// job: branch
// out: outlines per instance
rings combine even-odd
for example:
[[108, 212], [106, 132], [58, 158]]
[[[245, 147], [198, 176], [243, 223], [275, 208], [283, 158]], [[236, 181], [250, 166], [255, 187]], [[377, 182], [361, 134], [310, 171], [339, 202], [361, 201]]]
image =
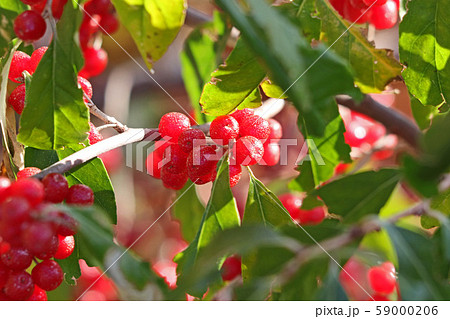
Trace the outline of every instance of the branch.
[[429, 205], [428, 201], [425, 201], [405, 211], [395, 215], [385, 220], [372, 220], [355, 227], [348, 232], [323, 241], [312, 246], [309, 246], [297, 252], [296, 256], [285, 266], [278, 277], [275, 281], [276, 286], [286, 284], [298, 271], [303, 264], [323, 254], [343, 247], [351, 243], [355, 240], [362, 237], [367, 234], [381, 230], [381, 224], [386, 223], [394, 224], [402, 218], [412, 216], [420, 216], [428, 213]]
[[86, 104], [89, 109], [90, 113], [97, 117], [107, 125], [114, 125], [111, 127], [115, 128], [118, 133], [123, 133], [128, 130], [127, 126], [121, 123], [113, 117], [106, 114], [98, 108], [86, 94], [84, 94], [84, 98], [88, 101], [87, 102]]
[[350, 109], [368, 116], [384, 125], [388, 131], [402, 138], [409, 144], [416, 149], [420, 148], [419, 144], [422, 134], [419, 128], [405, 116], [398, 112], [376, 101], [368, 95], [366, 95], [363, 101], [359, 104], [358, 104], [348, 96], [337, 96], [336, 99], [337, 103]]
[[116, 148], [145, 140], [155, 141], [161, 138], [157, 129], [146, 129], [141, 128], [137, 129], [129, 129], [125, 132], [103, 140], [93, 145], [87, 147], [55, 163], [34, 176], [33, 177], [40, 179], [51, 173], [58, 173], [62, 174], [77, 166], [82, 164], [104, 153]]

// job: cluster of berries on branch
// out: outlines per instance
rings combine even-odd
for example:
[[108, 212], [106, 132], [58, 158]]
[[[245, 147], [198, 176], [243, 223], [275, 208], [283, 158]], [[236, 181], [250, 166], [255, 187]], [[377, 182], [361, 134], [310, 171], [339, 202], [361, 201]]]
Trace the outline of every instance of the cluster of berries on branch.
[[181, 189], [189, 179], [196, 184], [200, 185], [215, 181], [217, 164], [226, 151], [230, 151], [230, 163], [229, 168], [230, 186], [234, 187], [239, 181], [242, 173], [242, 166], [248, 166], [257, 164], [274, 165], [280, 160], [280, 147], [276, 144], [280, 139], [282, 134], [281, 125], [275, 120], [267, 120], [257, 115], [250, 108], [237, 111], [230, 115], [219, 116], [211, 122], [209, 129], [209, 140], [202, 130], [196, 128], [192, 128], [189, 118], [181, 113], [173, 112], [166, 114], [161, 118], [158, 129], [163, 140], [155, 142], [155, 150], [147, 157], [147, 172], [154, 177], [162, 180], [165, 187], [177, 190]]
[[94, 201], [94, 195], [91, 189], [85, 185], [74, 185], [69, 188], [66, 178], [62, 175], [54, 173], [49, 174], [41, 181], [28, 177], [39, 171], [35, 169], [23, 170], [19, 179], [13, 183], [5, 177], [0, 177], [0, 300], [47, 300], [46, 291], [51, 291], [57, 288], [62, 282], [65, 276], [62, 269], [56, 260], [65, 259], [71, 255], [75, 247], [74, 235], [77, 231], [78, 224], [76, 220], [56, 206], [64, 201], [67, 205], [88, 206], [92, 205]]
[[377, 29], [388, 29], [393, 27], [397, 23], [399, 14], [399, 7], [400, 5], [399, 0], [330, 0], [330, 4], [334, 7], [339, 14], [347, 20], [353, 23], [362, 24], [368, 22], [373, 25]]

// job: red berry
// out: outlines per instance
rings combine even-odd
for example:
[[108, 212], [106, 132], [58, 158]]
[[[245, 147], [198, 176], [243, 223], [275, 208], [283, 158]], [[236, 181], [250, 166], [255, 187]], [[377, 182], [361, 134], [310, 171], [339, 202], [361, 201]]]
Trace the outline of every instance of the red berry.
[[44, 260], [52, 258], [54, 256], [58, 249], [59, 241], [57, 235], [54, 235], [50, 243], [43, 252], [35, 254], [35, 256], [39, 259]]
[[26, 89], [25, 84], [21, 84], [13, 90], [8, 99], [8, 103], [19, 115], [22, 114], [23, 110], [25, 106], [25, 99]]
[[210, 173], [203, 176], [197, 177], [193, 176], [189, 176], [189, 173], [188, 175], [191, 180], [197, 185], [203, 185], [209, 182], [213, 182], [216, 178], [217, 174], [217, 171], [216, 170], [212, 170]]
[[31, 74], [34, 73], [48, 48], [49, 47], [44, 46], [37, 49], [32, 53], [30, 63], [30, 68]]
[[90, 122], [89, 123], [90, 129], [88, 137], [90, 145], [93, 145], [103, 140], [103, 136], [101, 134], [94, 125]]
[[42, 202], [45, 196], [44, 187], [41, 182], [33, 178], [23, 178], [25, 179], [20, 179], [11, 185], [9, 191], [11, 196], [23, 197], [29, 202], [31, 206], [35, 206]]
[[218, 161], [218, 156], [216, 152], [216, 147], [211, 145], [202, 145], [192, 151], [189, 155], [187, 159], [187, 168], [189, 176], [193, 182], [199, 178], [210, 175], [216, 168]]
[[240, 132], [241, 136], [251, 136], [255, 137], [260, 140], [265, 141], [269, 137], [270, 133], [270, 129], [268, 121], [257, 115], [253, 115], [245, 119], [240, 126]]
[[277, 165], [280, 159], [280, 147], [278, 144], [274, 143], [266, 143], [268, 144], [264, 144], [264, 153], [261, 164], [263, 163], [268, 166], [272, 166]]
[[95, 14], [96, 15], [87, 16], [89, 15], [84, 15], [83, 20], [80, 26], [79, 33], [79, 37], [80, 47], [84, 50], [89, 47], [89, 43], [94, 34], [98, 31], [101, 17], [99, 15]]
[[380, 6], [375, 6], [371, 9], [371, 13], [370, 22], [374, 25], [376, 29], [388, 29], [393, 27], [397, 23], [398, 17], [399, 6], [397, 5], [396, 1], [392, 0], [388, 0], [386, 3]]
[[146, 163], [147, 173], [152, 176], [156, 178], [161, 178], [161, 173], [162, 157], [158, 152], [154, 151], [147, 156]]
[[347, 294], [351, 300], [366, 300], [368, 296], [366, 292], [370, 290], [367, 278], [367, 273], [368, 267], [355, 257], [351, 257], [345, 265], [339, 275], [339, 280], [342, 286]]
[[39, 168], [35, 167], [26, 167], [18, 172], [17, 175], [17, 179], [23, 179], [31, 177], [41, 172], [41, 171]]
[[84, 10], [90, 15], [97, 14], [102, 15], [107, 14], [110, 8], [111, 8], [111, 4], [110, 0], [91, 0], [87, 2], [86, 2], [84, 6]]
[[50, 173], [43, 178], [42, 183], [44, 185], [45, 195], [45, 200], [49, 202], [55, 203], [59, 203], [63, 201], [66, 197], [68, 193], [69, 188], [68, 187], [68, 183], [66, 179], [63, 175], [56, 173]]
[[31, 67], [30, 65], [31, 61], [31, 57], [27, 54], [21, 51], [16, 51], [14, 54], [12, 59], [8, 77], [10, 80], [16, 83], [23, 83], [24, 79], [22, 73], [25, 71], [29, 71], [27, 72], [31, 73]]
[[46, 28], [46, 23], [42, 16], [36, 12], [31, 10], [27, 10], [29, 11], [25, 11], [18, 16], [16, 18], [14, 22], [14, 31], [18, 37], [22, 40], [27, 41], [35, 41], [41, 38], [45, 34]]
[[111, 34], [116, 32], [118, 30], [119, 26], [119, 22], [115, 14], [109, 13], [108, 13], [101, 16], [100, 25], [100, 29], [103, 33], [107, 34]]
[[25, 4], [30, 5], [30, 6], [42, 3], [44, 3], [47, 1], [45, 0], [19, 0]]
[[343, 17], [353, 23], [362, 24], [368, 21], [369, 20], [371, 11], [366, 8], [356, 8], [352, 6], [349, 2], [348, 2], [344, 4], [343, 15]]
[[347, 172], [348, 168], [352, 165], [351, 164], [345, 163], [339, 163], [336, 167], [334, 173], [336, 175], [341, 175]]
[[0, 176], [0, 203], [2, 203], [8, 197], [9, 193], [9, 188], [11, 184], [11, 182], [8, 178]]
[[210, 125], [210, 135], [214, 142], [220, 145], [228, 145], [230, 140], [236, 139], [239, 135], [239, 125], [236, 119], [232, 116], [224, 115], [225, 116], [220, 116], [213, 120]]
[[176, 112], [172, 112], [164, 115], [162, 117], [159, 124], [159, 132], [161, 136], [167, 140], [169, 140], [174, 143], [177, 143], [179, 137], [182, 132], [190, 128], [190, 123], [189, 119], [186, 115]]
[[310, 210], [304, 210], [300, 209], [299, 216], [299, 222], [303, 225], [316, 225], [321, 223], [324, 219], [326, 215], [325, 211], [323, 207], [316, 207]]
[[108, 61], [108, 56], [105, 50], [101, 49], [97, 49], [88, 47], [83, 50], [83, 54], [85, 61], [85, 63], [79, 74], [81, 76], [88, 79], [88, 78], [96, 76], [102, 73], [106, 68]]
[[54, 256], [55, 259], [65, 259], [69, 257], [73, 252], [75, 247], [75, 241], [73, 236], [69, 236], [63, 237], [65, 236], [58, 235], [59, 243], [58, 248]]
[[300, 208], [302, 204], [302, 199], [299, 197], [295, 195], [290, 193], [287, 193], [280, 196], [279, 195], [279, 199], [290, 215], [292, 219], [299, 221], [300, 212]]
[[162, 171], [161, 174], [161, 179], [163, 183], [164, 186], [171, 189], [178, 190], [182, 189], [186, 183], [188, 179], [186, 172], [178, 173], [179, 174], [174, 174], [167, 172]]
[[[90, 99], [92, 99], [93, 95], [93, 91], [92, 84], [86, 79], [80, 76], [78, 76], [78, 84], [79, 88], [81, 88], [84, 94], [85, 95]], [[83, 97], [84, 102], [88, 105], [89, 101], [86, 97]]]
[[58, 263], [53, 260], [44, 260], [33, 268], [32, 273], [32, 277], [35, 284], [46, 291], [51, 291], [57, 288], [62, 282], [64, 278], [64, 274], [61, 268]]
[[377, 294], [374, 294], [376, 295], [370, 296], [372, 297], [367, 300], [369, 301], [391, 301], [390, 299], [385, 296]]
[[8, 252], [11, 248], [10, 244], [6, 242], [3, 242], [1, 238], [0, 243], [0, 255]]
[[268, 139], [269, 141], [274, 142], [278, 142], [282, 137], [282, 127], [280, 123], [276, 120], [274, 119], [270, 119], [268, 120], [270, 132]]
[[245, 108], [247, 109], [238, 110], [231, 114], [231, 116], [235, 118], [240, 126], [246, 118], [250, 117], [254, 115], [254, 111], [251, 109]]
[[260, 140], [253, 136], [245, 136], [238, 139], [233, 147], [232, 153], [234, 157], [236, 164], [247, 166], [253, 165], [259, 162], [262, 158], [264, 153], [264, 149], [263, 145]]
[[7, 252], [1, 255], [1, 262], [7, 267], [12, 270], [18, 271], [27, 269], [31, 265], [33, 257], [28, 250], [22, 248], [14, 247]]
[[48, 216], [52, 221], [52, 223], [56, 229], [56, 233], [59, 235], [64, 236], [72, 236], [76, 234], [78, 226], [78, 222], [71, 216], [63, 212], [57, 211], [53, 211], [48, 214]]
[[358, 0], [361, 1], [367, 6], [365, 7], [370, 7], [373, 3], [373, 6], [380, 6], [385, 4], [387, 0]]
[[29, 298], [32, 294], [34, 290], [34, 285], [32, 277], [24, 271], [15, 272], [10, 274], [4, 287], [4, 292], [7, 297], [13, 300], [25, 300]]
[[29, 204], [27, 200], [23, 198], [19, 197], [9, 197], [0, 207], [0, 216], [1, 222], [7, 227], [17, 227], [30, 219], [31, 209]]
[[162, 171], [166, 171], [172, 174], [176, 174], [186, 172], [186, 162], [188, 154], [183, 151], [179, 144], [173, 144], [168, 146], [165, 150], [164, 156], [163, 158], [165, 163], [163, 167], [162, 166]]
[[46, 291], [35, 285], [34, 290], [32, 294], [27, 300], [30, 301], [46, 301], [48, 300]]
[[183, 151], [188, 154], [192, 151], [195, 146], [203, 145], [206, 139], [205, 134], [199, 129], [187, 129], [180, 134], [178, 139], [178, 143]]
[[52, 225], [50, 223], [39, 221], [34, 221], [24, 227], [21, 236], [23, 246], [35, 255], [44, 254], [48, 252], [49, 247], [53, 247], [54, 241], [55, 232]]
[[395, 269], [391, 263], [387, 262], [381, 265], [372, 267], [369, 271], [368, 274], [369, 283], [374, 291], [380, 294], [385, 294], [387, 295], [393, 292], [396, 286], [396, 282]]
[[1, 293], [2, 289], [6, 283], [9, 275], [10, 274], [10, 270], [5, 266], [0, 263], [0, 291]]
[[230, 187], [234, 187], [239, 181], [241, 177], [242, 173], [242, 169], [241, 165], [229, 165], [229, 173]]
[[366, 144], [371, 146], [383, 136], [385, 135], [386, 131], [385, 127], [383, 125], [374, 122], [368, 118], [356, 112], [352, 112], [350, 119], [346, 121], [344, 120], [346, 131], [344, 134], [345, 140], [348, 145], [352, 147], [360, 147]]
[[65, 4], [66, 4], [68, 0], [53, 0], [52, 5], [52, 14], [55, 19], [60, 19], [63, 13]]
[[225, 281], [229, 281], [241, 275], [241, 259], [237, 257], [228, 257], [224, 262], [222, 266], [221, 273], [222, 271], [222, 279]]
[[68, 194], [66, 198], [66, 203], [69, 204], [85, 206], [89, 206], [93, 205], [94, 201], [94, 194], [92, 190], [89, 186], [80, 184], [70, 186]]

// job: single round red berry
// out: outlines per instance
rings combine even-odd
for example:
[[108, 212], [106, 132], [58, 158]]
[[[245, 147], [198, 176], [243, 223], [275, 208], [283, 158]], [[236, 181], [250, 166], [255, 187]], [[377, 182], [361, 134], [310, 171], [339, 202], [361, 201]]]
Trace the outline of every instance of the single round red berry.
[[300, 209], [299, 222], [303, 225], [316, 225], [321, 223], [324, 219], [326, 215], [325, 211], [323, 207], [316, 207], [310, 210], [304, 210]]
[[293, 220], [297, 220], [298, 222], [300, 215], [300, 208], [302, 204], [302, 200], [300, 197], [290, 193], [286, 193], [286, 194], [281, 195], [280, 194], [279, 199], [290, 215]]
[[24, 197], [28, 201], [31, 206], [35, 206], [41, 203], [45, 196], [44, 187], [41, 182], [33, 178], [26, 178], [18, 180], [10, 186], [9, 192], [10, 196]]
[[241, 177], [242, 173], [242, 169], [241, 165], [229, 165], [229, 175], [230, 187], [234, 187], [239, 181]]
[[24, 81], [23, 74], [21, 74], [25, 71], [29, 71], [27, 72], [31, 73], [31, 57], [27, 54], [21, 51], [16, 51], [14, 54], [12, 59], [8, 77], [10, 80], [16, 83], [23, 83]]
[[26, 225], [23, 230], [21, 235], [21, 239], [24, 247], [28, 250], [35, 255], [44, 254], [48, 252], [49, 247], [53, 247], [54, 241], [55, 231], [53, 227], [50, 223], [38, 221], [34, 221]]
[[96, 14], [103, 15], [108, 13], [111, 7], [111, 3], [110, 0], [90, 0], [86, 2], [84, 6], [84, 10], [90, 15]]
[[218, 162], [216, 147], [211, 145], [203, 145], [194, 149], [189, 155], [187, 159], [187, 168], [189, 176], [194, 183], [199, 177], [209, 176], [215, 170]]
[[44, 260], [48, 259], [53, 258], [58, 249], [59, 241], [57, 235], [54, 235], [50, 243], [43, 252], [34, 255], [39, 259]]
[[17, 179], [23, 179], [31, 177], [41, 172], [41, 171], [39, 168], [35, 167], [26, 167], [18, 172], [17, 175]]
[[234, 257], [228, 257], [224, 262], [221, 269], [222, 275], [222, 279], [225, 281], [230, 281], [237, 277], [241, 275], [241, 259], [233, 256]]
[[369, 282], [373, 290], [378, 293], [387, 295], [393, 292], [396, 286], [396, 282], [395, 269], [391, 263], [386, 263], [379, 266], [374, 266], [369, 270], [368, 275]]
[[108, 34], [112, 34], [116, 32], [118, 30], [119, 26], [119, 22], [115, 14], [109, 13], [108, 13], [101, 16], [100, 25], [100, 29], [103, 33]]
[[254, 115], [254, 111], [251, 109], [245, 108], [247, 109], [237, 110], [233, 113], [230, 115], [236, 119], [240, 127], [242, 124], [245, 119]]
[[14, 22], [14, 31], [18, 37], [22, 40], [27, 41], [35, 41], [41, 38], [45, 34], [46, 28], [46, 23], [42, 16], [36, 12], [31, 10], [29, 10], [24, 12], [17, 16]]
[[260, 140], [265, 141], [269, 137], [270, 133], [270, 129], [268, 121], [257, 115], [253, 115], [245, 119], [240, 126], [240, 132], [241, 136], [251, 136], [255, 137]]
[[233, 147], [232, 153], [236, 164], [241, 165], [248, 166], [253, 165], [259, 162], [262, 158], [264, 153], [264, 149], [263, 145], [260, 140], [253, 136], [245, 136], [238, 139]]
[[48, 48], [47, 46], [44, 46], [37, 49], [32, 53], [30, 62], [30, 66], [31, 74], [34, 73], [43, 57]]
[[63, 212], [59, 211], [53, 211], [48, 214], [48, 218], [52, 221], [52, 223], [54, 226], [58, 235], [65, 236], [72, 236], [76, 234], [78, 227], [78, 222], [71, 216]]
[[23, 248], [17, 247], [12, 247], [8, 252], [1, 255], [0, 259], [3, 264], [10, 269], [17, 271], [26, 269], [31, 265], [33, 257], [29, 251]]
[[0, 218], [2, 223], [9, 227], [18, 227], [23, 223], [29, 220], [31, 215], [31, 208], [27, 200], [21, 197], [10, 197], [5, 201], [4, 201], [0, 207]]
[[376, 29], [388, 29], [394, 27], [397, 22], [398, 18], [398, 14], [399, 8], [395, 0], [388, 0], [385, 4], [378, 6], [374, 6], [371, 11], [370, 23], [374, 25]]
[[368, 21], [369, 20], [371, 11], [366, 8], [356, 8], [352, 6], [348, 1], [344, 5], [343, 13], [343, 17], [351, 22], [357, 23], [358, 24], [362, 24]]
[[[81, 88], [84, 94], [85, 95], [90, 99], [92, 99], [93, 95], [93, 91], [92, 84], [86, 79], [80, 76], [78, 76], [78, 84], [79, 88]], [[83, 97], [84, 102], [88, 105], [89, 101], [86, 97]]]
[[23, 110], [25, 106], [25, 97], [26, 91], [25, 84], [20, 85], [14, 89], [8, 98], [8, 103], [19, 115], [22, 114]]
[[68, 204], [85, 206], [89, 206], [93, 205], [94, 201], [94, 194], [92, 190], [89, 186], [80, 184], [70, 186], [68, 194], [66, 198], [66, 203]]
[[80, 47], [84, 50], [90, 46], [91, 39], [94, 39], [93, 35], [98, 31], [101, 18], [101, 16], [96, 14], [89, 16], [88, 15], [84, 15], [83, 20], [80, 26], [79, 33], [79, 37]]
[[234, 117], [227, 115], [223, 115], [225, 116], [220, 116], [213, 120], [210, 125], [210, 135], [213, 140], [216, 144], [223, 145], [228, 145], [230, 140], [236, 139], [239, 135], [239, 125], [237, 121]]
[[27, 300], [30, 301], [46, 301], [48, 300], [46, 291], [35, 285], [34, 290], [32, 294]]
[[194, 176], [189, 176], [189, 174], [188, 173], [189, 178], [193, 181], [194, 184], [199, 185], [203, 185], [209, 182], [213, 182], [216, 178], [217, 174], [217, 171], [216, 170], [212, 170], [211, 172], [203, 176], [196, 177]]
[[264, 145], [264, 154], [262, 160], [260, 164], [264, 163], [264, 164], [268, 166], [272, 166], [277, 165], [280, 159], [280, 147], [278, 144], [274, 143], [267, 143], [265, 144]]
[[59, 203], [63, 201], [66, 197], [68, 193], [69, 188], [68, 187], [68, 183], [66, 179], [63, 175], [56, 173], [50, 173], [43, 178], [42, 183], [44, 185], [45, 195], [45, 200], [49, 202], [55, 203]]
[[52, 5], [52, 14], [55, 19], [59, 20], [62, 16], [64, 9], [64, 7], [68, 0], [53, 0]]
[[186, 172], [175, 174], [170, 173], [163, 170], [161, 173], [161, 179], [165, 187], [170, 189], [179, 190], [183, 188], [186, 183], [188, 179]]
[[183, 151], [179, 144], [173, 144], [168, 146], [165, 150], [163, 159], [165, 163], [163, 167], [162, 166], [162, 170], [172, 174], [176, 174], [186, 172], [186, 163], [188, 154]]
[[274, 119], [270, 119], [268, 120], [270, 132], [268, 139], [271, 142], [278, 142], [282, 137], [282, 127], [280, 123], [276, 120]]
[[80, 70], [79, 75], [87, 79], [98, 75], [102, 73], [106, 68], [108, 61], [108, 56], [105, 50], [101, 49], [97, 49], [89, 47], [83, 50], [83, 54], [85, 61], [84, 67]]
[[23, 271], [15, 272], [10, 274], [4, 287], [4, 292], [7, 297], [13, 300], [25, 300], [29, 298], [32, 294], [34, 290], [34, 285], [32, 277], [27, 272]]
[[159, 124], [159, 132], [162, 137], [171, 142], [177, 143], [179, 137], [182, 132], [190, 128], [190, 123], [189, 119], [186, 115], [176, 112], [172, 112], [164, 115], [162, 117]]
[[194, 147], [199, 146], [205, 143], [206, 137], [204, 133], [199, 129], [187, 129], [180, 133], [178, 140], [178, 143], [183, 151], [188, 154], [192, 151]]
[[46, 291], [51, 291], [57, 288], [62, 282], [64, 278], [64, 274], [61, 268], [58, 263], [53, 260], [44, 260], [33, 268], [32, 273], [33, 282], [41, 288]]
[[73, 236], [69, 236], [63, 237], [65, 236], [58, 235], [59, 244], [56, 253], [54, 254], [54, 258], [57, 259], [65, 259], [69, 257], [73, 252], [75, 247], [75, 241]]
[[88, 137], [90, 145], [93, 145], [103, 140], [103, 136], [101, 134], [94, 125], [90, 122], [89, 123], [90, 129]]

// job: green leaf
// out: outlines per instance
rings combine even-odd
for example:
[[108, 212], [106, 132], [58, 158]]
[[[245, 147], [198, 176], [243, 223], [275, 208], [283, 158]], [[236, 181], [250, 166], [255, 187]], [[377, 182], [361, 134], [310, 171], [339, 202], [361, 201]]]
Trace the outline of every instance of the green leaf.
[[18, 141], [27, 146], [31, 146], [40, 149], [59, 149], [69, 144], [74, 144], [82, 142], [87, 139], [89, 112], [82, 98], [83, 94], [77, 83], [77, 72], [82, 64], [80, 51], [74, 40], [74, 36], [78, 29], [78, 22], [81, 12], [72, 6], [72, 2], [68, 2], [65, 8], [63, 16], [58, 25], [58, 36], [54, 38], [46, 53], [43, 57], [26, 90], [26, 106], [21, 117]]
[[411, 109], [415, 120], [420, 129], [424, 130], [429, 128], [431, 124], [431, 122], [434, 117], [439, 115], [439, 111], [438, 108], [431, 106], [425, 106], [417, 99], [413, 96], [411, 94], [410, 98], [411, 104]]
[[[74, 168], [65, 174], [70, 186], [76, 184], [83, 184], [88, 186], [93, 190], [95, 199], [94, 204], [101, 207], [113, 224], [117, 224], [117, 209], [113, 187], [103, 163], [98, 157]], [[84, 148], [82, 145], [68, 145], [64, 150], [56, 151], [47, 151], [35, 149], [30, 147], [26, 148], [25, 157], [25, 166], [34, 166], [43, 169], [60, 160]]]
[[343, 216], [346, 223], [356, 222], [365, 216], [371, 214], [377, 214], [386, 203], [400, 179], [399, 171], [394, 169], [382, 169], [378, 171], [369, 171], [347, 176], [332, 182], [321, 187], [313, 192], [311, 196], [319, 196], [325, 203], [330, 213], [337, 214]]
[[436, 196], [438, 192], [437, 186], [441, 175], [449, 171], [450, 165], [448, 158], [450, 158], [450, 134], [448, 134], [448, 127], [450, 127], [450, 112], [445, 115], [434, 118], [432, 125], [423, 137], [421, 145], [422, 151], [419, 158], [416, 159], [409, 156], [404, 158], [404, 171], [409, 183], [425, 196], [428, 197]]
[[450, 99], [450, 37], [448, 31], [448, 26], [450, 23], [450, 18], [447, 13], [450, 9], [450, 3], [446, 0], [430, 0], [426, 1], [416, 0], [412, 0], [407, 3], [408, 10], [400, 25], [400, 61], [407, 67], [403, 72], [403, 77], [410, 93], [420, 101], [424, 106], [439, 106], [443, 104], [447, 104]]
[[398, 61], [393, 56], [393, 52], [382, 49], [376, 49], [366, 38], [362, 33], [361, 28], [355, 25], [350, 27], [351, 23], [344, 19], [332, 6], [327, 0], [315, 0], [318, 12], [317, 16], [322, 20], [321, 29], [322, 32], [320, 40], [326, 43], [335, 52], [343, 58], [347, 60], [352, 67], [355, 73], [355, 82], [363, 93], [374, 93], [383, 91], [386, 85], [395, 78], [400, 76], [402, 67]]
[[401, 294], [403, 300], [447, 300], [450, 296], [450, 288], [448, 285], [448, 279], [442, 276], [442, 267], [444, 260], [437, 258], [436, 253], [436, 245], [435, 241], [427, 238], [421, 234], [391, 225], [387, 225], [386, 228], [395, 247], [399, 261], [398, 274]]
[[[218, 165], [218, 170], [217, 177], [213, 185], [209, 201], [204, 213], [202, 221], [196, 237], [184, 251], [178, 254], [174, 261], [178, 263], [177, 272], [179, 276], [178, 280], [182, 286], [184, 280], [188, 280], [185, 274], [189, 272], [195, 264], [202, 251], [211, 241], [213, 237], [225, 230], [239, 226], [240, 222], [237, 206], [229, 185], [229, 175], [227, 159], [228, 156], [224, 156]], [[203, 295], [204, 291], [190, 291], [191, 294], [199, 297]]]
[[195, 187], [192, 182], [188, 182], [183, 189], [178, 192], [177, 200], [174, 206], [173, 213], [174, 211], [174, 217], [178, 219], [180, 222], [181, 231], [183, 236], [183, 239], [189, 242], [193, 241], [195, 238], [202, 221], [203, 213], [205, 208], [198, 198]]
[[211, 119], [201, 112], [201, 107], [199, 103], [200, 98], [204, 85], [210, 81], [212, 72], [217, 68], [222, 61], [222, 55], [226, 47], [226, 43], [229, 37], [231, 28], [227, 22], [224, 14], [215, 11], [213, 21], [200, 26], [195, 29], [191, 33], [185, 42], [184, 48], [180, 55], [182, 70], [182, 75], [186, 90], [189, 96], [192, 105], [196, 113], [197, 120], [203, 119], [200, 124], [207, 122]]
[[18, 14], [25, 10], [26, 10], [27, 6], [22, 2], [18, 0], [2, 0], [0, 4], [0, 56], [3, 56], [5, 54], [10, 42], [15, 36], [13, 25], [14, 20]]
[[251, 170], [249, 170], [250, 179], [248, 195], [245, 210], [243, 224], [261, 223], [267, 226], [279, 226], [287, 224], [293, 224], [289, 214], [280, 201], [277, 196], [272, 193], [263, 183], [256, 178]]
[[187, 4], [185, 0], [111, 0], [118, 14], [120, 22], [124, 25], [129, 32], [137, 46], [148, 68], [151, 69], [154, 63], [162, 57], [175, 38], [184, 22], [186, 13], [186, 8]]
[[324, 110], [322, 115], [327, 123], [323, 136], [316, 136], [310, 133], [312, 130], [308, 122], [299, 117], [299, 126], [308, 147], [308, 152], [307, 157], [303, 158], [301, 163], [297, 163], [300, 174], [297, 178], [290, 183], [289, 187], [294, 190], [301, 191], [309, 191], [326, 181], [334, 175], [335, 168], [340, 162], [351, 163], [350, 153], [351, 149], [346, 143], [343, 135], [345, 131], [345, 127], [341, 117], [340, 117], [337, 105], [334, 100], [330, 100], [330, 107]]
[[329, 301], [348, 301], [347, 296], [342, 286], [339, 281], [339, 276], [341, 269], [336, 263], [330, 262], [327, 273], [325, 277], [321, 286], [316, 293], [314, 300]]
[[[216, 3], [230, 15], [236, 27], [240, 30], [242, 38], [260, 59], [264, 68], [269, 72], [269, 77], [283, 89], [290, 98], [306, 122], [310, 123], [311, 133], [318, 136], [323, 135], [327, 122], [322, 116], [322, 112], [330, 107], [330, 101], [336, 94], [349, 94], [359, 100], [361, 96], [359, 91], [354, 87], [352, 73], [344, 61], [321, 45], [312, 48], [300, 32], [298, 26], [281, 13], [279, 9], [270, 6], [264, 1], [248, 0], [248, 11], [235, 0], [216, 0]], [[266, 23], [269, 21], [276, 21], [276, 23]]]
[[287, 98], [283, 91], [279, 86], [274, 83], [269, 79], [267, 79], [262, 82], [260, 86], [266, 96], [271, 97], [269, 98], [283, 99]]
[[258, 87], [264, 79], [266, 75], [266, 71], [261, 67], [256, 57], [243, 40], [239, 39], [235, 47], [226, 60], [216, 71], [211, 74], [212, 78], [210, 82], [206, 84], [203, 90], [200, 102], [205, 113], [216, 116], [230, 113], [237, 108], [253, 108], [261, 106], [261, 96]]
[[306, 38], [310, 41], [320, 39], [321, 25], [321, 20], [317, 16], [317, 11], [315, 1], [317, 0], [296, 0], [291, 3], [284, 6], [282, 8], [289, 12], [290, 15], [300, 23], [301, 29]]

